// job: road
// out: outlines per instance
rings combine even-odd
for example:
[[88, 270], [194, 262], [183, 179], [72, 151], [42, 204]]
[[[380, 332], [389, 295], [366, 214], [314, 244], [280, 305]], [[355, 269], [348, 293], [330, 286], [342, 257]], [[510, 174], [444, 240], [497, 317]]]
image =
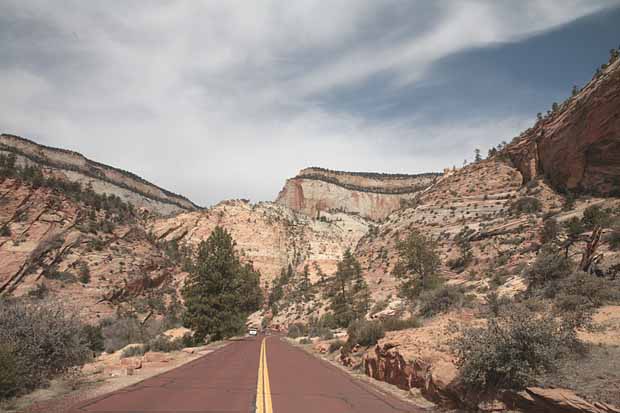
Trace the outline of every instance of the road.
[[346, 413], [350, 412], [375, 413], [416, 412], [415, 407], [394, 397], [382, 393], [367, 383], [356, 380], [342, 371], [283, 341], [278, 336], [240, 339], [208, 355], [175, 369], [131, 386], [77, 405], [70, 409], [70, 413], [89, 412], [111, 413], [130, 412], [156, 412], [161, 413], [184, 412], [205, 412], [308, 413], [315, 412]]

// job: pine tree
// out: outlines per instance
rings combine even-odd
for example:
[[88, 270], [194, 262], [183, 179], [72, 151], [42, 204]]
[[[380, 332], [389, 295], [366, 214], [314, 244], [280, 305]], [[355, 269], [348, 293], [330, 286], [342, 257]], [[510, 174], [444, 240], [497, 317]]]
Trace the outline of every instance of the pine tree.
[[474, 160], [476, 163], [481, 161], [482, 160], [481, 153], [480, 149], [476, 148], [474, 151]]
[[186, 310], [184, 317], [184, 324], [195, 331], [195, 337], [203, 340], [208, 334], [213, 341], [229, 337], [239, 333], [244, 327], [245, 322], [249, 313], [258, 310], [262, 301], [262, 292], [260, 288], [260, 274], [254, 270], [251, 264], [242, 264], [235, 250], [235, 242], [227, 231], [220, 227], [216, 227], [206, 241], [201, 242], [198, 251], [198, 256], [182, 292], [185, 300]]
[[337, 324], [342, 327], [346, 327], [353, 321], [361, 319], [365, 316], [369, 309], [370, 297], [368, 287], [362, 275], [361, 266], [350, 250], [346, 250], [341, 260], [337, 265], [337, 270], [329, 292], [330, 303], [330, 307], [333, 312]]
[[400, 288], [400, 292], [402, 296], [408, 299], [412, 299], [418, 296], [421, 291], [433, 288], [438, 282], [436, 275], [441, 263], [437, 250], [438, 246], [437, 242], [414, 229], [404, 241], [399, 241], [397, 247], [399, 254], [399, 260], [394, 268], [393, 275], [397, 278], [401, 280]]
[[312, 290], [312, 284], [309, 277], [309, 267], [310, 266], [306, 265], [303, 270], [300, 280], [298, 288], [301, 299], [305, 302], [309, 301], [314, 298], [314, 294]]

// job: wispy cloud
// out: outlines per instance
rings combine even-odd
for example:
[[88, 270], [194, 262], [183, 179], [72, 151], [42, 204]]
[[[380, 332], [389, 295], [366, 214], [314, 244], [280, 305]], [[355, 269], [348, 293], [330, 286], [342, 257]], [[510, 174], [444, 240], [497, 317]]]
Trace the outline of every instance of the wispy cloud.
[[306, 165], [317, 165], [343, 169], [417, 172], [442, 169], [460, 161], [475, 146], [487, 147], [527, 126], [528, 118], [522, 111], [490, 117], [476, 116], [464, 120], [454, 113], [454, 122], [439, 123], [431, 111], [419, 107], [410, 113], [393, 110], [394, 116], [367, 116], [361, 106], [386, 112], [409, 94], [438, 81], [432, 70], [440, 60], [463, 51], [524, 39], [619, 3], [612, 1], [531, 1], [527, 2], [447, 1], [430, 2], [341, 0], [328, 3], [308, 0], [282, 1], [131, 2], [119, 1], [96, 2], [72, 1], [57, 2], [9, 0], [0, 4], [0, 128], [50, 144], [75, 149], [95, 159], [128, 169], [206, 205], [227, 197], [248, 197], [254, 200], [273, 199], [284, 179]]

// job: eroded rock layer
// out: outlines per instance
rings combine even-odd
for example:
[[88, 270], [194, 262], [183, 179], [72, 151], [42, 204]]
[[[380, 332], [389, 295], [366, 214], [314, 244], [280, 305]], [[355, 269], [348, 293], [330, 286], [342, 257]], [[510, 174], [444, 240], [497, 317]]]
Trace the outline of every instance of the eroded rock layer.
[[415, 175], [364, 173], [332, 171], [320, 168], [305, 168], [297, 176], [287, 180], [284, 187], [278, 196], [276, 202], [312, 217], [320, 216], [321, 212], [337, 210], [352, 213], [356, 213], [364, 217], [375, 220], [381, 220], [395, 210], [400, 208], [402, 204], [413, 199], [421, 191], [427, 188], [436, 180], [439, 175], [434, 173]]
[[538, 175], [544, 175], [556, 189], [607, 195], [620, 195], [620, 60], [616, 60], [592, 79], [580, 92], [563, 103], [554, 111], [537, 122], [535, 126], [527, 130], [512, 144], [506, 148], [506, 153], [522, 174], [526, 182]]
[[159, 187], [147, 181], [132, 173], [108, 166], [88, 159], [79, 153], [67, 150], [43, 146], [23, 138], [3, 133], [0, 137], [0, 153], [16, 155], [20, 164], [34, 164], [61, 172], [67, 180], [91, 186], [95, 192], [115, 195], [139, 208], [143, 208], [155, 213], [166, 215], [178, 212], [200, 209], [199, 207], [186, 198]]

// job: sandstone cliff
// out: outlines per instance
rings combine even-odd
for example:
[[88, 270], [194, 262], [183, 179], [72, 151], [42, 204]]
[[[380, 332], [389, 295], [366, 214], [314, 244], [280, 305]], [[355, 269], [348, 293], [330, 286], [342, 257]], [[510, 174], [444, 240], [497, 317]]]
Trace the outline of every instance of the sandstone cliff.
[[185, 274], [178, 265], [171, 261], [159, 244], [151, 239], [145, 229], [144, 222], [138, 218], [119, 221], [112, 211], [102, 209], [97, 211], [90, 206], [69, 197], [60, 191], [47, 187], [36, 187], [26, 182], [12, 178], [0, 178], [0, 272], [0, 296], [31, 296], [39, 298], [51, 297], [72, 307], [83, 319], [95, 323], [97, 319], [112, 316], [122, 302], [134, 299], [150, 290], [156, 289], [159, 301], [176, 295], [176, 291]]
[[221, 202], [208, 210], [181, 214], [174, 217], [157, 219], [151, 223], [150, 228], [157, 239], [182, 242], [195, 246], [208, 238], [212, 230], [218, 225], [223, 227], [231, 233], [244, 260], [252, 262], [261, 273], [261, 282], [270, 284], [274, 277], [290, 264], [299, 270], [305, 265], [309, 265], [312, 280], [317, 281], [319, 273], [332, 274], [335, 270], [337, 262], [347, 248], [355, 248], [358, 241], [368, 230], [368, 223], [364, 219], [342, 213], [325, 213], [323, 220], [315, 220], [280, 205], [266, 202], [255, 204], [239, 200]]
[[320, 168], [305, 168], [295, 177], [287, 180], [284, 187], [278, 196], [276, 203], [283, 205], [312, 217], [317, 217], [324, 211], [338, 210], [350, 213], [355, 213], [373, 220], [381, 220], [395, 210], [399, 209], [403, 203], [414, 199], [419, 192], [427, 188], [436, 180], [439, 175], [434, 173], [415, 175], [344, 172], [327, 170]]
[[537, 122], [535, 126], [527, 130], [505, 149], [506, 154], [520, 171], [526, 182], [539, 175], [544, 175], [556, 189], [605, 195], [620, 195], [620, 59], [617, 59], [606, 68], [596, 75], [580, 92], [563, 103], [555, 110]]
[[158, 214], [167, 215], [183, 211], [197, 210], [199, 207], [186, 198], [161, 188], [145, 180], [134, 174], [93, 161], [76, 152], [43, 146], [23, 138], [3, 133], [0, 137], [0, 154], [12, 153], [16, 155], [20, 164], [34, 164], [62, 172], [65, 179], [86, 185], [90, 184], [95, 192], [115, 195], [139, 208], [143, 208]]

